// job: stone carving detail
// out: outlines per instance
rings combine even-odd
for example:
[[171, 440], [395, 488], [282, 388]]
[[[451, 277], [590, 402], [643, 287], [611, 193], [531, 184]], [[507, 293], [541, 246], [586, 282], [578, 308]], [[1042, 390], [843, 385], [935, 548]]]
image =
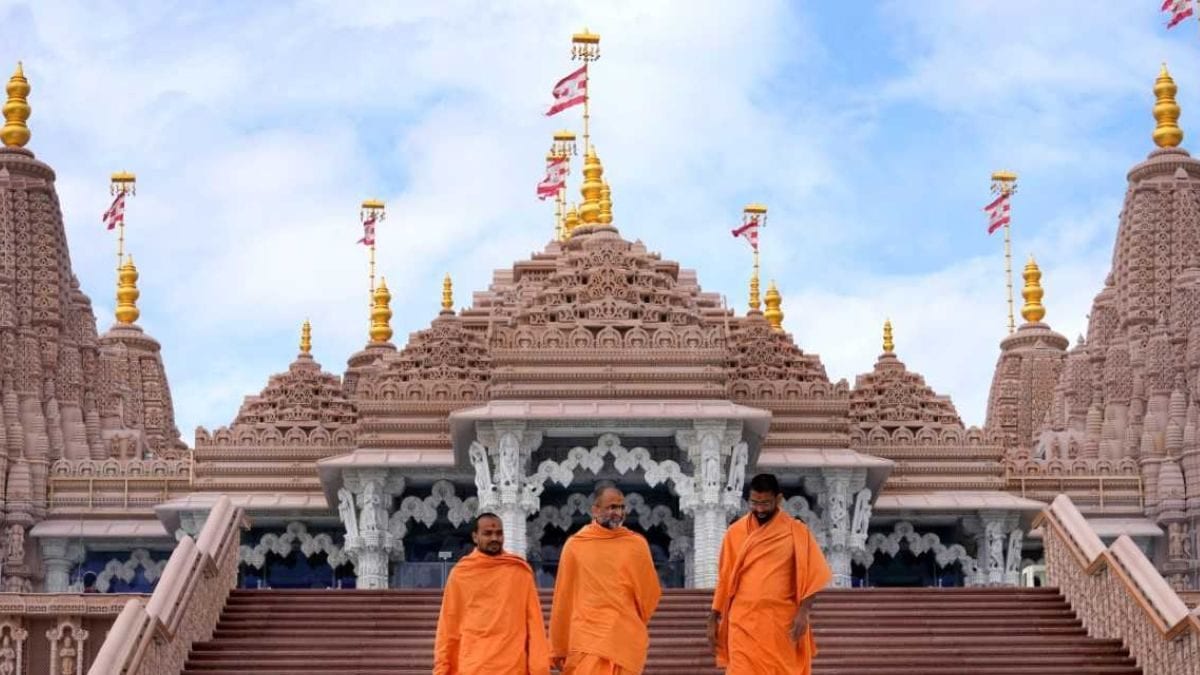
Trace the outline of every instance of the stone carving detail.
[[399, 507], [390, 517], [387, 528], [396, 543], [392, 550], [392, 558], [398, 560], [403, 559], [404, 551], [402, 542], [407, 533], [409, 521], [419, 522], [428, 527], [433, 526], [439, 517], [438, 508], [444, 504], [447, 508], [447, 520], [455, 527], [459, 527], [470, 520], [479, 510], [479, 500], [475, 497], [459, 498], [452, 482], [440, 479], [433, 484], [430, 496], [423, 498], [412, 495], [404, 497]]
[[24, 648], [28, 633], [19, 622], [10, 619], [0, 620], [0, 675], [24, 675]]
[[56, 627], [46, 632], [46, 636], [50, 644], [51, 675], [83, 675], [84, 645], [89, 636], [88, 631], [82, 629], [78, 618], [74, 618], [62, 619]]
[[[389, 529], [389, 521], [394, 505], [395, 497], [404, 491], [405, 482], [402, 476], [384, 469], [345, 469], [342, 473], [344, 488], [355, 496], [356, 513], [351, 509], [339, 509], [339, 513], [344, 519], [353, 514], [353, 521], [343, 520], [347, 532], [342, 549], [356, 567], [357, 587], [367, 589], [380, 589], [388, 587], [388, 564], [395, 547], [402, 549], [403, 544]], [[349, 534], [352, 529], [358, 534]]]
[[8, 564], [22, 564], [25, 559], [25, 535], [24, 528], [19, 524], [12, 524], [7, 527], [6, 545], [5, 549], [6, 553], [6, 560]]
[[285, 557], [291, 554], [298, 544], [300, 551], [307, 559], [319, 553], [326, 553], [329, 566], [335, 568], [350, 562], [350, 558], [334, 541], [328, 533], [320, 533], [314, 536], [308, 532], [305, 523], [294, 521], [287, 525], [283, 534], [265, 533], [254, 546], [244, 545], [239, 546], [239, 563], [261, 570], [265, 564], [267, 553], [273, 553], [278, 556]]
[[95, 584], [97, 590], [102, 593], [108, 592], [114, 578], [129, 583], [135, 578], [137, 569], [141, 567], [145, 580], [152, 584], [160, 577], [166, 566], [167, 559], [157, 561], [153, 560], [149, 551], [145, 549], [136, 549], [131, 551], [129, 559], [125, 561], [109, 560], [102, 571], [98, 574]]
[[907, 545], [907, 549], [915, 556], [932, 553], [938, 567], [943, 568], [955, 563], [960, 563], [968, 584], [975, 585], [979, 582], [979, 573], [976, 561], [961, 544], [944, 545], [936, 534], [932, 533], [919, 534], [909, 521], [899, 521], [893, 527], [893, 531], [889, 534], [877, 532], [868, 537], [864, 547], [854, 552], [852, 557], [855, 562], [865, 567], [870, 567], [878, 555], [883, 554], [894, 557], [900, 553], [902, 543]]

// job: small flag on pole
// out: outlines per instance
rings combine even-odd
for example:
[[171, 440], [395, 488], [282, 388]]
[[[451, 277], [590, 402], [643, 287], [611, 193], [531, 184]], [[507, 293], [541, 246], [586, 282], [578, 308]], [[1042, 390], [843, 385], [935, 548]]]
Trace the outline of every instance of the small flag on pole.
[[758, 251], [759, 237], [758, 233], [759, 227], [759, 217], [756, 215], [750, 217], [743, 225], [731, 231], [733, 237], [744, 237], [748, 242], [754, 251]]
[[548, 117], [573, 106], [584, 103], [587, 98], [587, 68], [586, 64], [561, 80], [554, 87], [552, 93], [554, 101], [546, 113]]
[[988, 235], [992, 234], [998, 229], [1010, 223], [1010, 205], [1009, 201], [1010, 193], [1002, 192], [997, 198], [983, 209], [988, 217]]
[[111, 205], [103, 214], [102, 221], [106, 226], [106, 230], [113, 230], [119, 225], [124, 225], [125, 199], [126, 192], [120, 189], [117, 193]]
[[376, 215], [373, 213], [363, 219], [362, 223], [364, 230], [363, 238], [356, 242], [368, 246], [373, 246], [375, 243], [375, 235]]
[[565, 187], [568, 170], [568, 157], [555, 157], [547, 160], [546, 173], [545, 178], [537, 185], [537, 195], [540, 200], [555, 197], [560, 189]]
[[1193, 7], [1192, 0], [1164, 0], [1161, 10], [1170, 15], [1167, 25], [1168, 29], [1173, 28], [1193, 14]]

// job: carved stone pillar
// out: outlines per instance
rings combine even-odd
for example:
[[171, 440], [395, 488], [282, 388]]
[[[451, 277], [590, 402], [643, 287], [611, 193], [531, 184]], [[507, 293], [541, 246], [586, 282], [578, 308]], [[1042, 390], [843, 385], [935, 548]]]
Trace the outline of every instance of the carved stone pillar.
[[1018, 514], [1002, 511], [980, 511], [977, 517], [968, 518], [964, 523], [967, 530], [975, 535], [977, 545], [975, 558], [978, 566], [978, 572], [974, 579], [968, 579], [968, 585], [982, 585], [995, 586], [1018, 585], [1023, 533], [1020, 529]]
[[527, 546], [527, 518], [540, 509], [540, 489], [527, 489], [528, 464], [532, 452], [542, 444], [542, 432], [528, 430], [523, 421], [497, 421], [477, 423], [477, 440], [469, 448], [469, 457], [475, 469], [475, 479], [480, 512], [490, 511], [499, 515], [504, 525], [505, 550], [525, 558]]
[[344, 550], [355, 565], [358, 589], [383, 589], [389, 586], [389, 559], [398, 546], [402, 551], [403, 541], [387, 529], [394, 507], [395, 497], [404, 490], [404, 478], [385, 469], [372, 468], [368, 469], [348, 469], [343, 472], [343, 487], [339, 492], [339, 513], [346, 531]]
[[741, 508], [741, 497], [748, 455], [747, 443], [741, 441], [742, 425], [741, 421], [709, 420], [698, 420], [693, 423], [693, 428], [676, 432], [676, 443], [686, 452], [694, 468], [691, 484], [676, 484], [681, 511], [692, 516], [693, 530], [690, 586], [698, 588], [715, 588], [717, 581], [719, 555], [729, 517]]
[[51, 593], [63, 593], [71, 591], [71, 572], [84, 558], [84, 550], [78, 541], [70, 541], [64, 538], [48, 538], [39, 540], [42, 559], [45, 569], [45, 591]]
[[78, 617], [61, 618], [56, 627], [46, 632], [50, 647], [50, 675], [83, 675], [83, 663], [85, 654], [84, 645], [88, 637], [88, 631], [82, 629], [80, 621]]
[[28, 635], [28, 631], [24, 629], [19, 618], [11, 617], [0, 622], [0, 673], [10, 673], [17, 675], [24, 673], [24, 648]]
[[[866, 486], [866, 471], [861, 469], [839, 468], [821, 468], [822, 485], [818, 501], [824, 504], [822, 520], [826, 527], [824, 552], [833, 575], [832, 586], [845, 588], [852, 586], [852, 573], [851, 564], [855, 551], [862, 553], [865, 549], [868, 528], [872, 509], [871, 502], [871, 492]], [[815, 482], [806, 480], [806, 487]]]

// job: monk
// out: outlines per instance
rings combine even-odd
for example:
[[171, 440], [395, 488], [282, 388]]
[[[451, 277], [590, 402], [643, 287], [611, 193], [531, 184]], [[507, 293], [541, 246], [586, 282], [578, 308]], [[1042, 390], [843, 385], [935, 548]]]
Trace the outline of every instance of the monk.
[[500, 673], [519, 675], [550, 675], [549, 651], [540, 603], [531, 568], [522, 558], [503, 551], [504, 533], [502, 520], [493, 513], [481, 513], [474, 519], [472, 536], [476, 549], [456, 563], [449, 576], [443, 597], [435, 643], [434, 675], [478, 675]]
[[592, 521], [568, 539], [562, 551], [550, 622], [551, 661], [566, 675], [635, 675], [643, 672], [649, 640], [647, 625], [657, 606], [662, 592], [647, 542], [642, 536], [624, 527], [625, 506], [623, 493], [611, 481], [599, 481], [593, 490], [591, 511]]
[[749, 488], [750, 513], [733, 523], [726, 532], [719, 559], [719, 576], [708, 624], [708, 638], [719, 666], [725, 667], [727, 675], [810, 675], [816, 650], [810, 619], [811, 608], [817, 593], [831, 581], [832, 575], [816, 541], [807, 527], [782, 509], [782, 493], [776, 476], [760, 473], [751, 480]]

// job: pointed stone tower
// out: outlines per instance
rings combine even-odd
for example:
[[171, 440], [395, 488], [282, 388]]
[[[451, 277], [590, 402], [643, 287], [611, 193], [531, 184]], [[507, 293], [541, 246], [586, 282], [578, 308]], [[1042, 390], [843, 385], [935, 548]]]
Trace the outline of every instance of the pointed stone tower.
[[[102, 419], [104, 407], [120, 384], [108, 377], [92, 307], [72, 271], [60, 206], [54, 184], [55, 172], [25, 147], [32, 135], [27, 124], [31, 111], [28, 99], [31, 88], [20, 64], [7, 84], [0, 152], [0, 494], [3, 498], [3, 574], [0, 591], [31, 591], [42, 576], [37, 554], [26, 540], [29, 527], [46, 516], [48, 475], [51, 464], [110, 457], [111, 450], [103, 431], [108, 428], [141, 429], [144, 420], [128, 418], [107, 423]], [[159, 389], [169, 402], [161, 412], [164, 427], [174, 428], [165, 381], [160, 367], [154, 378], [143, 377], [141, 384]]]
[[1166, 531], [1154, 560], [1172, 583], [1181, 584], [1186, 574], [1200, 566], [1197, 547], [1190, 544], [1200, 523], [1200, 449], [1197, 445], [1197, 406], [1200, 402], [1200, 163], [1181, 147], [1180, 109], [1175, 100], [1177, 87], [1164, 65], [1154, 85], [1156, 126], [1152, 136], [1157, 148], [1130, 170], [1110, 272], [1091, 309], [1087, 340], [1072, 351], [1057, 384], [1052, 411], [1040, 436], [1046, 440], [1064, 432], [1082, 436], [1078, 456], [1100, 469], [1136, 461], [1144, 487], [1144, 513]]
[[1046, 311], [1042, 303], [1041, 271], [1031, 256], [1023, 271], [1024, 285], [1022, 292], [1025, 303], [1021, 312], [1025, 322], [1013, 333], [1004, 338], [990, 390], [985, 427], [990, 438], [1011, 450], [1031, 450], [1034, 445], [1034, 435], [1046, 417], [1065, 358], [1068, 340], [1043, 321]]

